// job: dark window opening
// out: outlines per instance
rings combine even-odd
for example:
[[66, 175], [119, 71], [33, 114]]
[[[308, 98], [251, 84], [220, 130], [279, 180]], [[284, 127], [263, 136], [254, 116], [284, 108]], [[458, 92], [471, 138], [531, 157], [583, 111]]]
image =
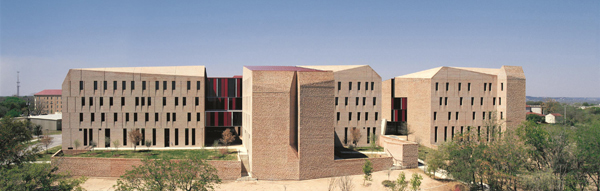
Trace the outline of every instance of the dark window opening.
[[349, 82], [349, 90], [352, 90], [352, 82]]
[[85, 82], [81, 81], [79, 83], [79, 90], [84, 90], [84, 83]]
[[174, 81], [172, 81], [172, 90], [175, 90], [176, 88], [176, 82]]
[[146, 90], [146, 81], [142, 81], [142, 90]]
[[125, 106], [125, 97], [121, 97], [121, 106]]
[[131, 90], [135, 90], [135, 81], [131, 81]]
[[125, 90], [126, 88], [126, 81], [122, 81], [122, 90]]
[[94, 81], [94, 90], [97, 90], [98, 89], [97, 85], [98, 87], [97, 81]]
[[[187, 90], [191, 90], [191, 82], [189, 81], [187, 81]], [[186, 144], [187, 146], [187, 143]]]

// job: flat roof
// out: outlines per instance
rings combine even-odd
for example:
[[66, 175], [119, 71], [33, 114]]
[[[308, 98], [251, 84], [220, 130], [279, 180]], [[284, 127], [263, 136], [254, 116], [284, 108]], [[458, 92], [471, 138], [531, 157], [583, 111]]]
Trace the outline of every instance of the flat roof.
[[300, 67], [292, 66], [243, 66], [246, 68], [253, 71], [294, 71], [313, 72], [325, 72], [325, 71], [314, 69]]
[[62, 113], [58, 113], [54, 114], [44, 115], [32, 116], [27, 117], [30, 119], [39, 119], [56, 120], [62, 120]]
[[86, 68], [72, 69], [75, 70], [97, 71], [110, 72], [119, 72], [130, 73], [151, 74], [162, 75], [185, 76], [204, 76], [205, 70], [205, 66], [164, 66], [160, 67], [128, 67], [106, 68]]

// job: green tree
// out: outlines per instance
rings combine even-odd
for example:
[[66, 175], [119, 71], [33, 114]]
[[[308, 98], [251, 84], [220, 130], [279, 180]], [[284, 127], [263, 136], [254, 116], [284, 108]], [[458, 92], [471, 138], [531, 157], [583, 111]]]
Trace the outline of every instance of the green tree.
[[410, 188], [412, 191], [416, 191], [420, 189], [420, 186], [422, 182], [423, 178], [422, 176], [416, 173], [413, 173], [413, 175], [410, 181]]
[[365, 158], [365, 162], [363, 166], [364, 180], [363, 185], [366, 185], [366, 181], [372, 181], [372, 175], [373, 169], [372, 162], [370, 160], [366, 159]]
[[600, 190], [600, 159], [600, 139], [600, 121], [597, 120], [587, 126], [583, 126], [577, 129], [577, 136], [576, 140], [577, 146], [577, 154], [579, 158], [583, 161], [585, 161], [581, 166], [582, 173], [586, 175], [592, 182], [595, 186], [597, 190]]
[[22, 112], [27, 110], [27, 105], [26, 101], [18, 97], [7, 97], [4, 101], [0, 102], [0, 108], [5, 108], [1, 110], [0, 111], [4, 111], [0, 113], [0, 117], [8, 116], [13, 117], [17, 117], [21, 116]]
[[73, 178], [75, 179], [69, 178], [72, 176], [55, 173], [59, 169], [51, 164], [35, 164], [30, 163], [26, 164], [18, 165], [10, 169], [0, 169], [0, 175], [3, 179], [0, 179], [0, 190], [22, 191], [39, 190], [56, 190], [60, 191], [85, 190], [79, 185], [86, 181], [87, 177]]
[[396, 181], [396, 187], [398, 191], [406, 191], [406, 190], [408, 187], [408, 183], [406, 179], [406, 176], [404, 172], [401, 172], [399, 175], [399, 176]]
[[526, 116], [526, 120], [528, 121], [532, 121], [537, 123], [541, 123], [545, 121], [544, 117], [534, 114], [529, 114]]
[[154, 160], [146, 159], [142, 160], [143, 164], [135, 167], [121, 176], [114, 188], [118, 191], [132, 190], [145, 191], [161, 191], [165, 190], [172, 191], [180, 189], [188, 191], [195, 190], [213, 190], [217, 184], [221, 183], [221, 179], [218, 177], [216, 168], [199, 158], [193, 157], [192, 158], [176, 162], [168, 159], [158, 159]]
[[34, 161], [39, 151], [39, 147], [35, 146], [30, 149], [28, 149], [27, 143], [33, 138], [32, 134], [28, 128], [27, 129], [29, 122], [17, 120], [11, 117], [5, 117], [0, 120], [0, 165], [4, 168], [11, 168], [15, 165], [18, 165], [25, 162]]

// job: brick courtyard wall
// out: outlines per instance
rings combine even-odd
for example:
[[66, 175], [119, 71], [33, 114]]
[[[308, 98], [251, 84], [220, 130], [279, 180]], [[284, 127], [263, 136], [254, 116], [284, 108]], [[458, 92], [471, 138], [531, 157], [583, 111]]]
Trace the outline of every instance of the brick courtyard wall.
[[414, 142], [406, 141], [386, 136], [380, 136], [379, 143], [384, 149], [387, 153], [391, 154], [395, 161], [401, 165], [405, 168], [418, 168], [418, 144]]
[[[364, 158], [359, 159], [347, 159], [335, 160], [333, 163], [334, 168], [330, 169], [331, 175], [329, 176], [335, 176], [354, 175], [363, 174], [362, 168], [365, 162]], [[373, 165], [373, 172], [387, 170], [392, 167], [393, 163], [393, 157], [383, 157], [381, 158], [369, 158]]]
[[[69, 173], [75, 176], [104, 177], [118, 177], [125, 174], [126, 171], [134, 169], [133, 167], [142, 164], [141, 159], [106, 158], [69, 157], [54, 157], [52, 160], [52, 164], [56, 164], [59, 169], [58, 173]], [[208, 160], [208, 163], [215, 167], [218, 171], [218, 176], [223, 180], [235, 180], [241, 176], [241, 161], [228, 161]]]

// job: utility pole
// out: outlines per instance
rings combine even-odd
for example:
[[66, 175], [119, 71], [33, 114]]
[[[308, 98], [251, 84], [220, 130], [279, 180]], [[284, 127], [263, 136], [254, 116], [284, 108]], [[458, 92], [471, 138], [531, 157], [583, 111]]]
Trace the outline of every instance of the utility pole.
[[17, 71], [17, 97], [21, 96], [19, 94], [20, 85], [19, 76], [19, 73], [21, 72]]

